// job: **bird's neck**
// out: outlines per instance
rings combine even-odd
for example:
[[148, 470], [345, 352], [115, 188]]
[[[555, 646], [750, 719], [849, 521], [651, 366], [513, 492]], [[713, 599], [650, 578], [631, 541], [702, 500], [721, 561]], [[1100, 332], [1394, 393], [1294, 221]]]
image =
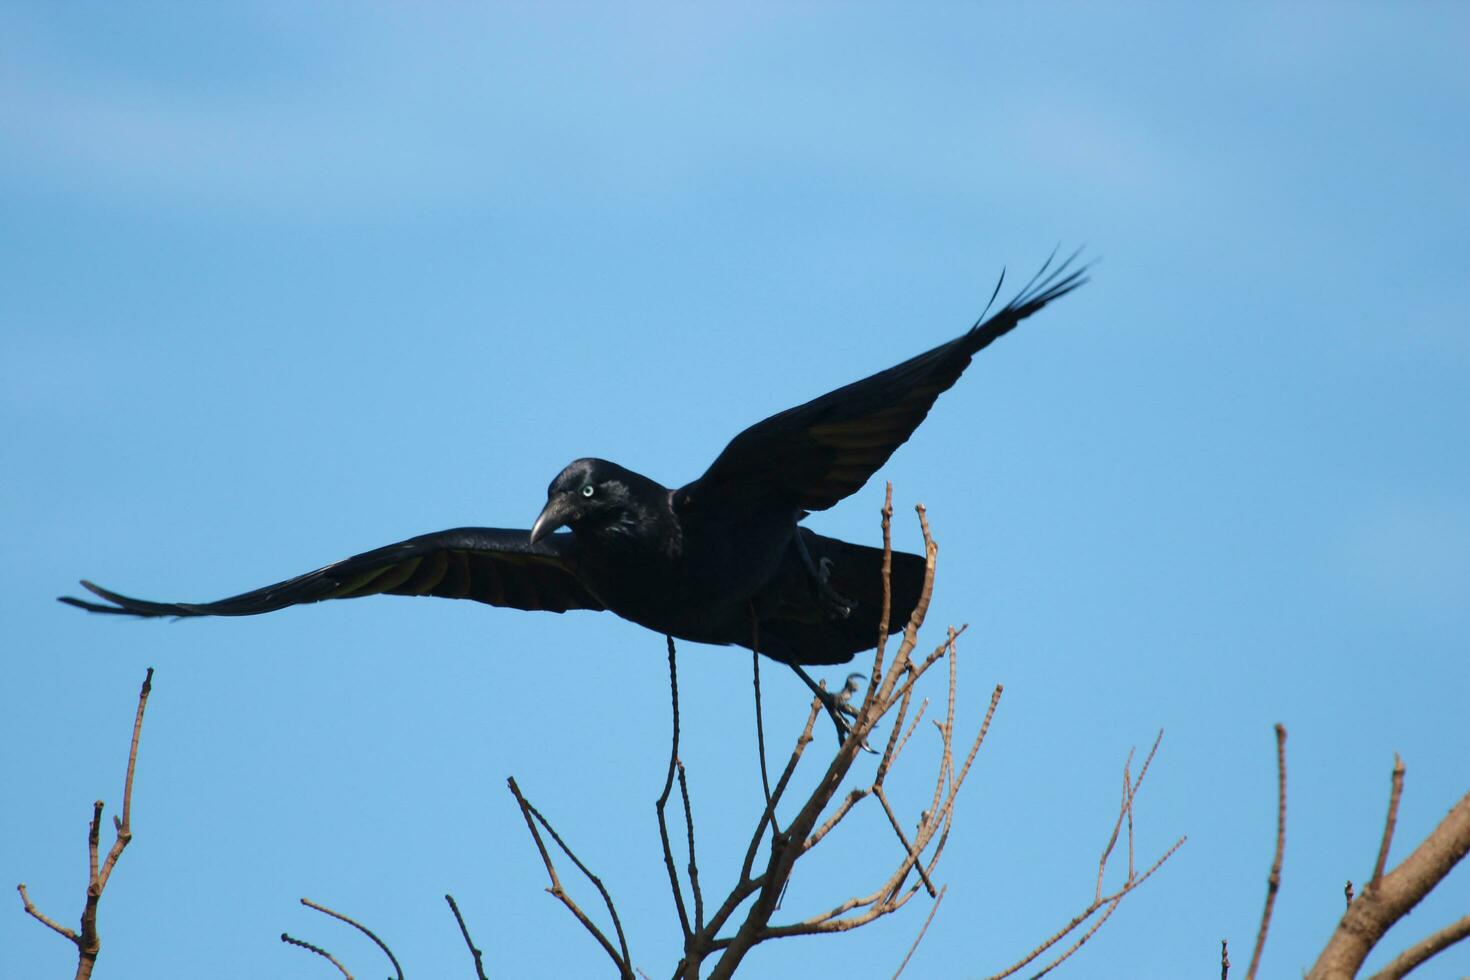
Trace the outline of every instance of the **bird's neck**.
[[682, 531], [671, 505], [671, 491], [651, 479], [629, 472], [622, 480], [626, 487], [626, 496], [618, 510], [597, 521], [586, 521], [572, 528], [581, 544], [601, 552], [647, 553], [654, 552], [674, 558], [682, 551]]

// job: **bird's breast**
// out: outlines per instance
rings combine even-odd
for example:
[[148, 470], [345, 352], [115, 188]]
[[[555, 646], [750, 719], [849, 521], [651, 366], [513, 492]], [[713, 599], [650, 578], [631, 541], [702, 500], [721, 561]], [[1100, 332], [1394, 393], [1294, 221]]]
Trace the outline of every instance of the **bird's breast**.
[[727, 633], [732, 616], [744, 619], [749, 602], [776, 574], [796, 526], [791, 515], [743, 515], [716, 521], [685, 522], [677, 531], [678, 549], [667, 547], [669, 535], [646, 541], [624, 536], [602, 536], [579, 543], [578, 578], [608, 609], [625, 618], [661, 632], [694, 639]]

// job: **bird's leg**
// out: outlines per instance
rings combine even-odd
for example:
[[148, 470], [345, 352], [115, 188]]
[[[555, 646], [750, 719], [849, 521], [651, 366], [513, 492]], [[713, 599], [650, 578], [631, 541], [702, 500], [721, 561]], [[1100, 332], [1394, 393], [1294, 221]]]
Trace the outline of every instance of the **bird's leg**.
[[[851, 730], [846, 718], [856, 719], [859, 713], [851, 704], [851, 699], [858, 689], [855, 679], [867, 676], [860, 673], [850, 674], [843, 688], [838, 692], [834, 693], [827, 690], [819, 684], [800, 666], [794, 663], [787, 664], [812, 691], [821, 703], [836, 727], [839, 743], [845, 742]], [[871, 748], [864, 743], [862, 747], [865, 751], [873, 752]]]
[[857, 605], [855, 601], [841, 595], [829, 584], [832, 561], [825, 557], [819, 562], [814, 561], [799, 528], [794, 536], [796, 548], [809, 575], [819, 603], [826, 612], [836, 618], [846, 619]]

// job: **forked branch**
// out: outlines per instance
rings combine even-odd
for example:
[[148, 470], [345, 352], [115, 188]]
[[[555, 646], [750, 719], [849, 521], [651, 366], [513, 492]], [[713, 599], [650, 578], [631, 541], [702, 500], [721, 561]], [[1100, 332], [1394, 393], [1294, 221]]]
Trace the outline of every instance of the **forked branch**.
[[104, 803], [100, 800], [95, 802], [88, 833], [89, 877], [80, 931], [62, 926], [36, 909], [29, 896], [25, 883], [17, 886], [25, 912], [44, 925], [74, 944], [78, 952], [78, 963], [75, 974], [76, 980], [85, 980], [91, 976], [101, 945], [97, 924], [97, 914], [101, 896], [121, 854], [132, 839], [131, 820], [131, 801], [142, 722], [151, 687], [153, 670], [150, 666], [147, 670], [139, 695], [132, 733], [126, 771], [121, 817], [114, 819], [115, 838], [105, 858], [99, 862], [100, 826]]
[[[1355, 976], [1369, 953], [1395, 923], [1400, 921], [1470, 853], [1470, 792], [1461, 798], [1428, 836], [1396, 868], [1383, 873], [1392, 840], [1404, 779], [1404, 766], [1396, 756], [1391, 780], [1390, 803], [1372, 878], [1359, 895], [1353, 899], [1308, 976], [1308, 980], [1346, 980]], [[1437, 953], [1470, 936], [1470, 915], [1441, 929], [1405, 950], [1375, 976], [1375, 980], [1402, 977]]]
[[[1470, 851], [1470, 792], [1460, 799], [1440, 823], [1398, 867], [1384, 873], [1393, 838], [1404, 784], [1405, 767], [1395, 754], [1387, 813], [1374, 865], [1367, 884], [1355, 898], [1351, 880], [1344, 889], [1348, 908], [1306, 980], [1353, 980], [1367, 956], [1392, 926], [1405, 917]], [[1247, 978], [1254, 977], [1260, 963], [1275, 897], [1280, 885], [1285, 835], [1286, 802], [1285, 729], [1279, 723], [1276, 728], [1278, 771], [1278, 823], [1275, 852], [1268, 881], [1267, 899]], [[1371, 980], [1398, 980], [1436, 954], [1470, 936], [1470, 916], [1465, 916], [1404, 950]], [[1228, 974], [1229, 963], [1222, 944], [1222, 978]]]
[[[507, 782], [510, 790], [517, 802], [542, 859], [551, 883], [547, 890], [567, 908], [599, 943], [617, 967], [622, 980], [633, 980], [634, 976], [625, 936], [612, 899], [602, 882], [570, 849], [542, 814], [523, 795], [512, 776]], [[538, 829], [538, 824], [599, 892], [610, 914], [618, 942], [617, 948], [563, 887], [553, 860]]]
[[[1102, 927], [1126, 897], [1138, 888], [1172, 857], [1188, 838], [1181, 836], [1140, 875], [1134, 864], [1133, 822], [1135, 800], [1163, 737], [1160, 730], [1136, 777], [1131, 776], [1132, 750], [1124, 763], [1122, 801], [1108, 840], [1101, 853], [1093, 897], [1087, 905], [1054, 933], [1009, 967], [991, 976], [988, 980], [1001, 980], [1016, 973], [1059, 946], [1065, 940], [1076, 932], [1076, 938], [1031, 976], [1038, 977], [1045, 975], [1079, 951]], [[1121, 832], [1127, 826], [1127, 867], [1122, 885], [1104, 895], [1103, 883]]]

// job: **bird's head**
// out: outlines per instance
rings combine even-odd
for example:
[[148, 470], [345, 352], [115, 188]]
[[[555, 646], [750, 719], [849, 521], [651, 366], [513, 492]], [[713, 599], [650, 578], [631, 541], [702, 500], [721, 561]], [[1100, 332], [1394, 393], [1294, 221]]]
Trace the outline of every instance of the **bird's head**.
[[549, 485], [546, 504], [530, 530], [530, 540], [534, 545], [559, 527], [613, 529], [632, 519], [638, 508], [636, 498], [649, 487], [657, 487], [650, 480], [608, 461], [594, 458], [583, 458], [571, 462]]

